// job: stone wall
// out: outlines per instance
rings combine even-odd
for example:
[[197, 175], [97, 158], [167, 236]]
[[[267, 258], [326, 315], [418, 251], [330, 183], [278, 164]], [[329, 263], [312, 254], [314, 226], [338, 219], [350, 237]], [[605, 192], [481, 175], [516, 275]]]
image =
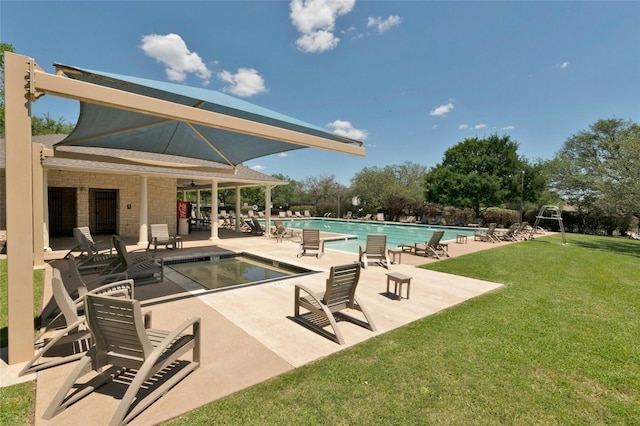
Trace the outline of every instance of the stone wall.
[[[102, 173], [90, 173], [62, 170], [47, 170], [48, 187], [67, 187], [76, 188], [77, 212], [77, 221], [76, 226], [89, 226], [89, 195], [90, 189], [118, 189], [118, 208], [117, 233], [124, 237], [137, 238], [139, 230], [140, 198], [140, 176]], [[149, 177], [147, 181], [148, 207], [148, 223], [167, 223], [171, 234], [175, 235], [177, 230], [176, 209], [176, 179]]]

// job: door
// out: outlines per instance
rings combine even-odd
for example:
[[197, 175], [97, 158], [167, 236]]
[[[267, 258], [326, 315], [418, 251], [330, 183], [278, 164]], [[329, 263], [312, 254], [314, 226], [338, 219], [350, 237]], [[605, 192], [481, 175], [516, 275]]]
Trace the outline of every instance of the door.
[[49, 225], [49, 232], [50, 236], [71, 236], [73, 228], [76, 226], [77, 218], [77, 209], [76, 188], [50, 187], [48, 190], [48, 203]]
[[97, 234], [117, 234], [117, 207], [118, 191], [114, 189], [90, 189], [89, 196], [89, 207], [90, 229]]

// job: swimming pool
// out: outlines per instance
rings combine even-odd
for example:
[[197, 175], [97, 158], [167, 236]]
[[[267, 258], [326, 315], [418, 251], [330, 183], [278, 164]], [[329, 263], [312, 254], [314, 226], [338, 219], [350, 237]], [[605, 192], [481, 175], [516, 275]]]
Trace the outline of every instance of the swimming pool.
[[211, 290], [266, 282], [296, 275], [313, 272], [305, 268], [246, 253], [225, 253], [164, 261], [165, 265], [185, 276], [206, 289]]
[[423, 243], [429, 240], [434, 231], [439, 230], [446, 231], [441, 241], [454, 240], [458, 234], [464, 234], [471, 237], [475, 234], [473, 229], [444, 227], [418, 224], [403, 224], [380, 222], [373, 222], [353, 220], [327, 219], [275, 219], [282, 220], [285, 227], [293, 229], [318, 228], [322, 232], [327, 232], [348, 235], [352, 237], [346, 239], [325, 241], [325, 247], [349, 252], [358, 253], [358, 247], [365, 244], [367, 234], [387, 234], [387, 248], [393, 248], [405, 244]]

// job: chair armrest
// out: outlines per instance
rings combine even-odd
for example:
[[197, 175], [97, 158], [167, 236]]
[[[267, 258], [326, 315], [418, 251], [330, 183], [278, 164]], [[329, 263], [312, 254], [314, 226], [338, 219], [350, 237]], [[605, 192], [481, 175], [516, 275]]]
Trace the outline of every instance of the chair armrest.
[[200, 317], [193, 317], [188, 319], [168, 334], [157, 346], [149, 358], [156, 360], [163, 355], [169, 345], [175, 340], [189, 327], [193, 327], [193, 338], [196, 342], [196, 346], [199, 346], [200, 332], [200, 325], [201, 321]]
[[296, 284], [294, 288], [294, 295], [296, 303], [300, 297], [300, 290], [304, 291], [306, 293], [312, 298], [320, 304], [321, 304], [321, 302], [316, 292], [314, 292], [304, 285], [300, 284]]
[[127, 279], [125, 280], [117, 281], [107, 284], [101, 286], [86, 293], [89, 294], [104, 294], [112, 296], [115, 294], [120, 294], [133, 300], [134, 296], [134, 279]]

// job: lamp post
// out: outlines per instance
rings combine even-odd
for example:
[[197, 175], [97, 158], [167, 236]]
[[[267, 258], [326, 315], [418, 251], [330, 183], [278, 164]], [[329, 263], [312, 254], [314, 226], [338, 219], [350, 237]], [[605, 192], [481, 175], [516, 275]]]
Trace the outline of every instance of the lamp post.
[[523, 222], [524, 216], [524, 178], [525, 172], [523, 169], [521, 172], [521, 204], [520, 208], [521, 218], [521, 223]]

